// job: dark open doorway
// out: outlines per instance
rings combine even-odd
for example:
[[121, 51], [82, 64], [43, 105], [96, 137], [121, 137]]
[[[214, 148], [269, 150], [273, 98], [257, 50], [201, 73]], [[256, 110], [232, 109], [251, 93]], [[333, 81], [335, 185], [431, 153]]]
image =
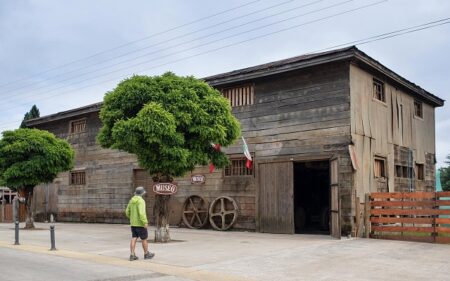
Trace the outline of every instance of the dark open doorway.
[[329, 190], [330, 186], [329, 171], [329, 161], [314, 161], [310, 162], [300, 162], [294, 163], [294, 208], [295, 230], [296, 233], [330, 234], [329, 226], [330, 214], [330, 195]]

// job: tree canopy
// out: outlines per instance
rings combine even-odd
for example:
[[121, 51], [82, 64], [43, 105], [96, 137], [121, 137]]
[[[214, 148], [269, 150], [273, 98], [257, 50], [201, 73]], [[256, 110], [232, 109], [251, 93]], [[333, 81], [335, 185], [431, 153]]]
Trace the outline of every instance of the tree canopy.
[[41, 183], [45, 183], [52, 182], [56, 177], [58, 173], [71, 169], [73, 165], [74, 152], [70, 145], [65, 140], [59, 139], [49, 132], [36, 129], [16, 129], [15, 131], [3, 131], [3, 137], [0, 141], [0, 184], [9, 187], [13, 189], [30, 188]]
[[445, 162], [445, 163], [449, 166], [440, 168], [441, 180], [442, 189], [445, 191], [450, 191], [450, 155], [448, 155]]
[[25, 113], [23, 120], [21, 123], [20, 128], [26, 128], [26, 121], [31, 119], [40, 117], [40, 112], [36, 105], [33, 105], [29, 112]]
[[228, 159], [224, 153], [213, 148], [212, 143], [227, 146], [233, 143], [240, 134], [240, 128], [238, 120], [232, 115], [230, 103], [220, 93], [204, 82], [193, 77], [180, 77], [170, 72], [160, 76], [134, 76], [121, 82], [115, 89], [105, 95], [104, 101], [100, 114], [103, 125], [98, 136], [98, 141], [103, 147], [123, 150], [136, 155], [140, 165], [148, 170], [150, 174], [160, 174], [174, 176], [180, 176], [194, 169], [196, 165], [206, 165], [211, 162], [218, 167], [223, 167], [228, 164]]

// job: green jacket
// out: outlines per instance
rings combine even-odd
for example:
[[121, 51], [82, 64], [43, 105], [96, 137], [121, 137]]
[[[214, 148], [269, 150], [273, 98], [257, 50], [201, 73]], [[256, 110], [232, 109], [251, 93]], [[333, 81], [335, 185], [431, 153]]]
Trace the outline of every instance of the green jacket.
[[130, 220], [130, 225], [133, 226], [143, 227], [146, 224], [148, 224], [148, 222], [146, 214], [146, 205], [144, 199], [140, 196], [134, 195], [130, 200], [127, 206], [126, 211], [126, 215]]

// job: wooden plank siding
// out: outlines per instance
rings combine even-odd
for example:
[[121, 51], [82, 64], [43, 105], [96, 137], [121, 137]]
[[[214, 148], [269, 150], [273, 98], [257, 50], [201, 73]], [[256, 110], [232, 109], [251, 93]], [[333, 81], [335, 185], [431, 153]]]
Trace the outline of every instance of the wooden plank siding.
[[[417, 98], [404, 88], [396, 85], [381, 74], [357, 63], [351, 63], [350, 68], [351, 123], [352, 141], [355, 147], [356, 157], [361, 169], [355, 171], [354, 179], [358, 197], [362, 200], [367, 193], [381, 192], [434, 191], [435, 169], [435, 114], [434, 106], [422, 100], [423, 118], [414, 117], [414, 102]], [[424, 164], [424, 180], [418, 179], [416, 173], [412, 173], [413, 177], [409, 179], [396, 177], [396, 165], [408, 166], [414, 169], [416, 164]], [[384, 84], [385, 102], [381, 102], [373, 97], [373, 84], [374, 78]], [[385, 177], [379, 178], [374, 176], [374, 158], [380, 158], [385, 160]], [[407, 154], [411, 152], [411, 158]]]
[[[178, 193], [172, 197], [170, 202], [171, 208], [170, 223], [177, 226], [181, 223], [181, 209], [185, 199], [191, 195], [200, 195], [210, 202], [220, 196], [229, 196], [235, 199], [239, 208], [239, 217], [235, 227], [245, 229], [256, 230], [258, 209], [264, 208], [264, 202], [257, 203], [257, 185], [258, 163], [284, 161], [329, 159], [333, 156], [339, 156], [339, 185], [342, 204], [343, 225], [350, 230], [352, 226], [352, 172], [347, 147], [351, 140], [350, 133], [350, 104], [348, 63], [332, 63], [324, 65], [250, 81], [246, 81], [241, 85], [252, 85], [254, 104], [234, 107], [233, 114], [241, 121], [242, 133], [247, 141], [250, 151], [254, 156], [255, 168], [253, 175], [245, 176], [225, 176], [220, 169], [210, 174], [207, 167], [198, 167], [191, 173], [206, 175], [206, 183], [202, 185], [193, 185], [190, 178], [191, 174], [175, 180], [179, 187]], [[62, 173], [50, 188], [56, 190], [58, 195], [57, 206], [58, 220], [65, 221], [126, 222], [123, 211], [136, 186], [143, 185], [147, 190], [147, 210], [151, 220], [153, 211], [153, 202], [151, 192], [151, 177], [139, 168], [135, 157], [126, 153], [101, 148], [96, 142], [96, 136], [101, 125], [97, 111], [69, 118], [42, 124], [39, 128], [48, 130], [69, 141], [76, 151], [76, 160], [75, 169], [83, 169], [86, 174], [86, 185], [69, 185], [69, 173]], [[238, 139], [235, 145], [222, 149], [232, 157], [243, 157], [242, 141]], [[70, 134], [70, 120], [86, 119], [85, 132]], [[273, 232], [293, 233], [293, 222], [289, 221], [290, 226], [276, 226], [281, 229]], [[292, 172], [280, 170], [280, 177], [289, 177], [293, 180]], [[278, 203], [281, 207], [285, 199], [280, 198]], [[36, 198], [42, 198], [38, 187]], [[223, 85], [229, 90], [234, 85]]]

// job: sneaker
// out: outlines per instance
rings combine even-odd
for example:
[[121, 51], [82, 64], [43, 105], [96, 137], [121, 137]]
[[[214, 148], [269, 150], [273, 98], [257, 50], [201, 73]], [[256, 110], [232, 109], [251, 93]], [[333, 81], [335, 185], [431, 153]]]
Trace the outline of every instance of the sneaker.
[[148, 252], [144, 255], [144, 259], [150, 259], [154, 257], [156, 255], [154, 253]]
[[135, 255], [130, 255], [129, 261], [130, 260], [131, 261], [138, 260], [138, 257]]

